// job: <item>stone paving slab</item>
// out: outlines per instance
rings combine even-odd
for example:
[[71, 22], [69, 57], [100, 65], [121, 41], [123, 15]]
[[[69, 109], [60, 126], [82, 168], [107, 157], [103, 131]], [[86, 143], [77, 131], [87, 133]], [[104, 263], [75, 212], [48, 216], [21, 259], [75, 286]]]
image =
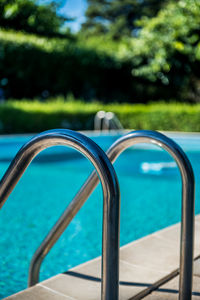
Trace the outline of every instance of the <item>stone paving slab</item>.
[[[80, 267], [76, 270], [67, 272], [64, 274], [59, 275], [55, 278], [53, 278], [42, 283], [42, 285], [55, 290], [63, 294], [65, 294], [77, 299], [88, 300], [93, 300], [100, 299], [101, 291], [101, 259], [99, 259]], [[160, 272], [150, 269], [132, 265], [126, 262], [120, 261], [120, 289], [119, 287], [120, 300], [128, 299], [134, 295], [139, 293], [145, 289], [147, 289], [162, 278], [169, 274], [166, 272]], [[80, 287], [77, 290], [74, 286]]]
[[165, 271], [169, 273], [174, 271], [178, 266], [177, 262], [179, 262], [179, 249], [167, 241], [156, 236], [156, 235], [152, 235], [147, 238], [140, 240], [140, 242], [125, 248], [126, 249], [122, 249], [120, 256], [121, 259], [132, 264], [137, 265], [156, 270], [160, 272]]
[[28, 289], [6, 298], [6, 299], [11, 300], [9, 299], [16, 300], [72, 300], [74, 299], [70, 297], [57, 292], [39, 285], [35, 285], [37, 286]]
[[[164, 300], [178, 300], [178, 292], [179, 280], [179, 276], [176, 276], [176, 277], [165, 284], [161, 286], [154, 292], [153, 292], [149, 295], [143, 298], [145, 300], [159, 300], [157, 299]], [[194, 276], [193, 279], [193, 291], [192, 300], [200, 300], [200, 277]]]
[[195, 216], [195, 222], [199, 222], [200, 224], [200, 214], [199, 214]]
[[200, 258], [198, 259], [194, 262], [194, 267], [193, 274], [196, 276], [200, 277]]
[[[176, 247], [176, 248], [179, 252], [180, 246], [180, 226], [176, 226], [172, 225], [174, 226], [169, 226], [169, 227], [156, 233], [156, 236], [162, 239], [165, 239], [165, 241], [168, 241], [172, 247]], [[195, 228], [194, 247], [194, 255], [195, 257], [199, 255], [200, 244], [200, 240], [199, 236], [200, 232], [200, 218], [198, 218], [195, 223]]]

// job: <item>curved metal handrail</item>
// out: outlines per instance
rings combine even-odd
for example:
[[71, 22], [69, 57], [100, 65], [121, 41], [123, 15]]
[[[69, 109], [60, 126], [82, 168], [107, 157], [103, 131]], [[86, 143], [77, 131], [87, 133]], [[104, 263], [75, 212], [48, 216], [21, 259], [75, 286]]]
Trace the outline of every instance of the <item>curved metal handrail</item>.
[[[69, 130], [52, 130], [41, 133], [32, 139], [21, 148], [11, 163], [0, 183], [0, 206], [1, 208], [28, 166], [36, 155], [43, 150], [49, 147], [57, 145], [64, 145], [69, 146], [79, 151], [90, 160], [94, 166], [99, 176], [102, 185], [104, 202], [103, 213], [103, 235], [102, 258], [102, 282], [101, 299], [103, 300], [118, 299], [119, 277], [119, 220], [120, 200], [119, 187], [117, 178], [113, 167], [103, 150], [90, 139], [82, 134]], [[49, 245], [43, 255], [46, 255], [52, 246], [52, 241], [49, 237]], [[37, 260], [36, 267], [40, 267], [40, 263]], [[56, 231], [53, 232], [56, 236]]]
[[124, 129], [121, 123], [117, 117], [113, 112], [107, 112], [105, 115], [105, 117], [103, 119], [102, 129], [105, 130], [122, 130]]
[[105, 111], [99, 111], [95, 114], [94, 121], [94, 130], [100, 131], [102, 128], [102, 124], [105, 117], [106, 113]]
[[116, 115], [112, 112], [98, 111], [95, 116], [94, 119], [94, 130], [98, 131], [103, 130], [103, 131], [116, 130], [122, 130], [124, 129], [121, 123]]
[[[187, 157], [183, 151], [173, 140], [158, 132], [143, 130], [131, 132], [120, 138], [111, 146], [107, 152], [107, 154], [111, 161], [113, 163], [121, 153], [129, 147], [139, 143], [151, 143], [165, 149], [175, 159], [180, 171], [182, 179], [182, 210], [181, 233], [180, 266], [179, 300], [191, 300], [192, 282], [192, 273], [193, 251], [193, 238], [194, 216], [194, 176], [192, 167]], [[54, 232], [56, 232], [56, 237], [55, 242], [67, 227], [72, 219], [79, 210], [96, 187], [98, 183], [98, 178], [94, 171], [86, 181], [55, 225], [49, 234], [34, 254], [29, 271], [29, 283], [32, 285], [38, 282], [39, 273], [39, 269], [35, 268], [35, 262], [40, 260], [40, 264], [50, 249], [48, 244], [51, 236], [51, 248], [53, 245], [52, 241]], [[42, 256], [37, 256], [40, 252]]]

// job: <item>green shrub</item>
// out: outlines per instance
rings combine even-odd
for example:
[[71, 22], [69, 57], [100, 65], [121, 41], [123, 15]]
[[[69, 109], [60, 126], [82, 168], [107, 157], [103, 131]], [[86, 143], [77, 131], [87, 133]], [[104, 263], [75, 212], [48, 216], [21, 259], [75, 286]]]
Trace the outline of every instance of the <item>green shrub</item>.
[[128, 129], [148, 129], [157, 130], [180, 131], [200, 131], [200, 105], [194, 105], [175, 103], [175, 102], [168, 104], [161, 102], [154, 104], [143, 105], [139, 104], [135, 105], [129, 104], [103, 104], [98, 102], [92, 103], [85, 103], [82, 101], [74, 100], [69, 97], [66, 101], [62, 98], [58, 98], [54, 100], [50, 100], [46, 103], [42, 103], [36, 100], [31, 102], [26, 100], [18, 101], [14, 100], [5, 102], [0, 104], [0, 133], [28, 133], [39, 132], [50, 129], [57, 128], [67, 128], [77, 130], [92, 130], [94, 117], [97, 111], [102, 110], [114, 112], [117, 116], [124, 127]]
[[[77, 98], [81, 97], [87, 100], [96, 98], [103, 101], [106, 99], [122, 101], [126, 99], [134, 99], [136, 92], [136, 84], [132, 79], [130, 62], [121, 60], [116, 56], [106, 52], [102, 47], [100, 51], [95, 50], [92, 42], [90, 46], [85, 42], [81, 41], [72, 41], [60, 39], [47, 39], [28, 34], [5, 31], [0, 30], [0, 87], [4, 89], [7, 98], [16, 98], [20, 99], [25, 97], [29, 98], [50, 96], [61, 95], [67, 96], [70, 92]], [[6, 78], [6, 85], [1, 86], [2, 81], [4, 83]]]
[[95, 99], [105, 102], [109, 99], [109, 102], [113, 101], [124, 102], [124, 101], [136, 103], [141, 102], [145, 103], [150, 99], [162, 99], [168, 94], [159, 85], [159, 89], [154, 83], [132, 75], [133, 63], [133, 54], [131, 50], [127, 51], [128, 41], [118, 43], [111, 41], [106, 37], [102, 37], [90, 38], [89, 40], [79, 37], [75, 40], [51, 39], [44, 38], [24, 33], [0, 30], [0, 88], [4, 90], [6, 98], [13, 98], [17, 99], [26, 98], [40, 98], [53, 97], [63, 95], [64, 97], [71, 93], [77, 98], [81, 98], [88, 101]]

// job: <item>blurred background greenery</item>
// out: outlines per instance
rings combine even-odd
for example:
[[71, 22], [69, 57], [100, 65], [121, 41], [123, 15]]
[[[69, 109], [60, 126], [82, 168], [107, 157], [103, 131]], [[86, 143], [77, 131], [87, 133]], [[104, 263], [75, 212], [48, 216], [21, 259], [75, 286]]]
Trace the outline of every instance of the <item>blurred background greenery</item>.
[[[200, 0], [181, 0], [177, 1], [165, 0], [88, 0], [84, 21], [77, 32], [71, 31], [69, 25], [71, 18], [67, 14], [60, 14], [60, 8], [64, 1], [10, 0], [0, 0], [0, 98], [3, 102], [0, 107], [1, 121], [0, 132], [33, 132], [56, 127], [63, 127], [64, 121], [58, 117], [60, 123], [51, 121], [48, 128], [33, 125], [28, 128], [16, 125], [16, 121], [9, 121], [16, 126], [6, 125], [4, 113], [9, 108], [9, 114], [15, 116], [11, 111], [18, 101], [21, 101], [20, 110], [24, 104], [34, 107], [37, 98], [39, 108], [41, 102], [46, 102], [45, 110], [56, 97], [54, 102], [63, 107], [69, 102], [74, 105], [74, 113], [77, 112], [76, 102], [83, 108], [85, 102], [86, 112], [91, 102], [98, 103], [98, 109], [93, 111], [93, 115], [110, 103], [129, 103], [129, 116], [120, 114], [120, 107], [118, 111], [118, 116], [125, 127], [152, 129], [199, 131], [200, 73]], [[146, 119], [141, 114], [141, 121], [135, 123], [127, 119], [137, 119], [135, 114], [139, 103], [144, 104], [142, 110], [149, 111], [154, 102], [158, 110], [157, 117], [152, 113], [150, 119], [152, 124], [147, 125]], [[92, 129], [91, 121], [79, 121], [82, 125], [76, 126], [67, 112], [66, 105], [64, 120], [68, 119], [69, 128], [78, 129]], [[197, 123], [190, 126], [188, 117], [193, 109], [193, 119]], [[166, 116], [163, 101], [172, 108]], [[180, 116], [176, 113], [182, 111], [181, 117], [184, 121], [185, 126], [180, 126]], [[168, 120], [157, 122], [159, 116]], [[172, 121], [172, 114], [177, 120]], [[185, 114], [187, 108], [191, 110]], [[22, 113], [21, 118], [26, 119]]]

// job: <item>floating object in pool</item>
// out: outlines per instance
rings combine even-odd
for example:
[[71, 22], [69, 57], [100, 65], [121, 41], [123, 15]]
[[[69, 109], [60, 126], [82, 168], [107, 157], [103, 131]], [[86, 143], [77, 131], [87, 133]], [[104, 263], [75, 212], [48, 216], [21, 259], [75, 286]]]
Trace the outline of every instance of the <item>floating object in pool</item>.
[[177, 168], [177, 166], [175, 162], [154, 162], [156, 163], [143, 162], [140, 167], [143, 174], [144, 173], [155, 174], [159, 174], [165, 171], [171, 170]]

